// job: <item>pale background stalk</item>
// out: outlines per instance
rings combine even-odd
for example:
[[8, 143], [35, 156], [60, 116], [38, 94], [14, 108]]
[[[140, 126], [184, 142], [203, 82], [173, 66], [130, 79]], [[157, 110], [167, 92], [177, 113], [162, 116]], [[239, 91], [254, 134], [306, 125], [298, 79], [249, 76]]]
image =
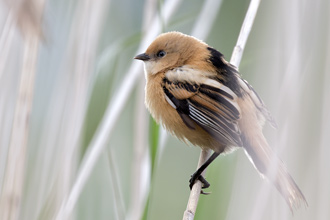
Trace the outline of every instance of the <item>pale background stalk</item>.
[[[237, 42], [236, 46], [234, 48], [231, 58], [230, 62], [238, 68], [243, 54], [246, 43], [254, 22], [254, 19], [257, 13], [260, 2], [259, 0], [251, 0], [250, 4], [243, 23], [240, 32]], [[199, 180], [193, 187], [191, 191], [186, 210], [184, 213], [183, 220], [190, 220], [194, 219], [194, 217], [199, 199], [199, 193], [201, 190], [202, 184]], [[207, 16], [209, 11], [212, 11], [210, 7], [217, 9], [211, 1], [207, 1], [205, 5], [199, 18], [199, 21], [204, 20], [203, 18], [211, 18], [215, 16]], [[211, 150], [201, 150], [200, 158], [198, 164], [198, 168], [203, 165], [211, 154]], [[193, 33], [198, 33], [198, 30], [203, 28], [200, 21], [195, 27]], [[205, 27], [204, 33], [208, 34], [210, 29], [211, 25]], [[204, 22], [211, 24], [213, 20]], [[206, 171], [205, 169], [202, 175], [204, 176]], [[206, 37], [204, 35], [202, 39]]]
[[[4, 63], [0, 64], [0, 71], [4, 73], [5, 67], [5, 63], [11, 44], [12, 37], [14, 31], [20, 31], [23, 35], [23, 45], [22, 67], [18, 86], [18, 91], [12, 124], [10, 139], [8, 144], [7, 155], [4, 159], [4, 172], [3, 181], [1, 185], [0, 208], [0, 219], [19, 219], [23, 197], [23, 188], [26, 183], [25, 177], [26, 175], [26, 165], [31, 112], [33, 100], [35, 79], [40, 36], [40, 22], [43, 11], [44, 1], [22, 1], [19, 3], [13, 2], [9, 2], [9, 6], [10, 10], [7, 18], [5, 22], [5, 27], [2, 33], [1, 41], [1, 45], [4, 55]], [[30, 5], [29, 10], [22, 14], [22, 8], [26, 5]], [[22, 19], [26, 19], [26, 23], [20, 23]], [[1, 79], [3, 74], [0, 74]]]

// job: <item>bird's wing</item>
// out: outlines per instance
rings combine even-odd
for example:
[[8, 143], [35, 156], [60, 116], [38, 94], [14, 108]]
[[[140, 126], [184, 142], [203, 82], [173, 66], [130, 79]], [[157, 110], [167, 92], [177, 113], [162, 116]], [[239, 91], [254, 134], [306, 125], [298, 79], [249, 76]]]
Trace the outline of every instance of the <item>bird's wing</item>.
[[251, 85], [249, 85], [247, 81], [241, 78], [236, 67], [225, 60], [223, 55], [218, 51], [213, 48], [209, 47], [207, 49], [209, 50], [211, 55], [209, 60], [212, 64], [219, 74], [217, 76], [219, 81], [221, 81], [227, 86], [233, 89], [234, 92], [238, 94], [243, 90], [245, 94], [249, 95], [255, 106], [259, 111], [274, 128], [278, 128], [275, 121], [262, 100], [258, 95]]
[[205, 79], [203, 84], [199, 84], [191, 82], [169, 80], [168, 78], [164, 78], [163, 83], [163, 89], [166, 96], [166, 99], [171, 106], [177, 110], [183, 121], [189, 129], [194, 129], [197, 124], [222, 144], [233, 146], [242, 146], [242, 142], [240, 136], [240, 131], [238, 125], [238, 120], [240, 117], [240, 109], [236, 101], [237, 97], [229, 88], [216, 81], [209, 79]]
[[245, 80], [238, 76], [238, 82], [243, 90], [244, 90], [246, 94], [248, 94], [256, 107], [271, 125], [275, 128], [277, 128], [277, 125], [274, 119], [269, 111], [263, 101], [257, 93], [249, 83]]

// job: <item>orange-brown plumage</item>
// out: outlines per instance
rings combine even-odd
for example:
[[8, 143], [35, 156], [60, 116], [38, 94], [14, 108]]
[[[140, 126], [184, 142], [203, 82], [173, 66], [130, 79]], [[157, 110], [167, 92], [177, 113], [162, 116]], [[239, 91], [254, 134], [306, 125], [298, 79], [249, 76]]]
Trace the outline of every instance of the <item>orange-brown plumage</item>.
[[[183, 121], [178, 119], [178, 114], [174, 108], [166, 101], [164, 93], [162, 87], [160, 86], [164, 77], [164, 73], [159, 74], [150, 76], [150, 80], [146, 85], [146, 104], [151, 114], [156, 121], [156, 122], [160, 123], [171, 133], [184, 142], [188, 141], [197, 146], [214, 149], [220, 145], [215, 141], [202, 129], [197, 125], [195, 130], [187, 128]], [[191, 138], [187, 139], [188, 135]]]
[[[304, 196], [287, 171], [284, 165], [273, 152], [262, 133], [263, 122], [268, 121], [271, 125], [277, 126], [261, 99], [249, 84], [241, 78], [235, 67], [225, 61], [223, 55], [200, 40], [177, 32], [170, 32], [161, 35], [155, 39], [144, 53], [134, 57], [145, 62], [146, 89], [146, 105], [150, 112], [157, 122], [162, 124], [168, 131], [183, 141], [187, 141], [202, 148], [211, 149], [215, 152], [208, 162], [193, 175], [191, 185], [198, 179], [201, 171], [221, 153], [227, 152], [236, 147], [243, 147], [251, 159], [258, 171], [268, 177], [283, 196], [291, 208], [297, 205], [301, 202], [306, 203]], [[277, 169], [274, 171], [272, 164], [276, 164]]]

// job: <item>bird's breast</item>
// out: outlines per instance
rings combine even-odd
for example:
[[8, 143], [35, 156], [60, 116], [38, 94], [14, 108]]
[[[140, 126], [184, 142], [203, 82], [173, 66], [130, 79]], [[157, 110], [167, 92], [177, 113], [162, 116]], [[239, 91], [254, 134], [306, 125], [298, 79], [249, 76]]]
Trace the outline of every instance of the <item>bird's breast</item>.
[[179, 126], [184, 125], [181, 121], [177, 112], [166, 100], [166, 97], [162, 86], [162, 82], [165, 74], [160, 74], [148, 76], [146, 86], [146, 91], [145, 102], [146, 106], [157, 123], [161, 123], [169, 131], [173, 132], [174, 128]]

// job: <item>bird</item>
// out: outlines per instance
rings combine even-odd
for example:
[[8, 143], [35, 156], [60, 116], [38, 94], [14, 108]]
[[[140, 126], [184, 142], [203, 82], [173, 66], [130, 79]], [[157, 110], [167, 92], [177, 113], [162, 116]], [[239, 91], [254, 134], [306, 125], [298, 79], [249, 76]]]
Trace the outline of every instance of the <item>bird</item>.
[[145, 93], [145, 104], [155, 121], [160, 124], [169, 132], [185, 143], [190, 143], [203, 149], [209, 149], [214, 152], [209, 158], [191, 177], [189, 187], [191, 188], [197, 180], [201, 181], [204, 189], [211, 186], [201, 174], [219, 155], [229, 153], [238, 148], [243, 148], [252, 163], [262, 177], [266, 177], [277, 189], [291, 209], [298, 207], [302, 204], [308, 205], [303, 194], [287, 170], [284, 164], [269, 145], [262, 131], [265, 122], [269, 122], [271, 126], [277, 128], [277, 124], [261, 98], [249, 83], [243, 79], [235, 66], [226, 61], [222, 53], [197, 38], [178, 32], [174, 31], [161, 34], [149, 45], [145, 52], [133, 57], [144, 62], [144, 71], [146, 80]]

